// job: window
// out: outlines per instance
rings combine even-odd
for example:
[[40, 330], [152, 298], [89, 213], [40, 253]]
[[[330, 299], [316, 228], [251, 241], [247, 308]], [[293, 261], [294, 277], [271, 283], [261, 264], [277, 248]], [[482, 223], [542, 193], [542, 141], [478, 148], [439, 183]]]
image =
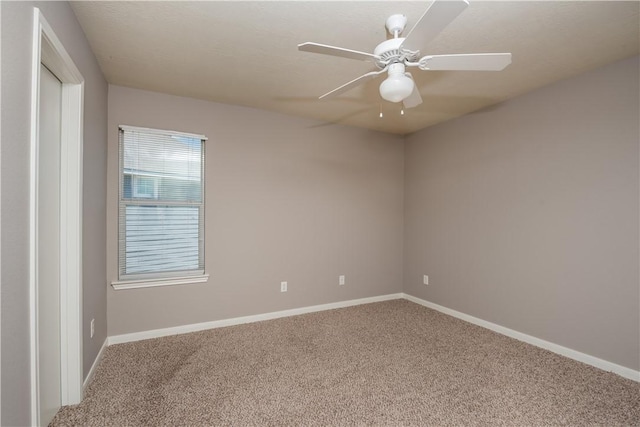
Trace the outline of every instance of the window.
[[[137, 287], [161, 284], [172, 284], [196, 282], [206, 280], [204, 273], [204, 142], [205, 136], [125, 126], [121, 126], [119, 137], [120, 188], [119, 195], [119, 281], [113, 283], [114, 287]], [[188, 280], [196, 276], [205, 277], [204, 280]]]
[[147, 177], [139, 175], [130, 175], [132, 179], [132, 197], [135, 198], [142, 198], [157, 199], [158, 184], [158, 180], [153, 177]]

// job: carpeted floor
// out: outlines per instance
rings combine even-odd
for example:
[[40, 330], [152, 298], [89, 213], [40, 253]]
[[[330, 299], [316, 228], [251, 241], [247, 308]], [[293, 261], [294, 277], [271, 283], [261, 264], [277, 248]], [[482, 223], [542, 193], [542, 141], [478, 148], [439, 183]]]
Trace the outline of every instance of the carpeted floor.
[[52, 425], [99, 426], [257, 425], [262, 426], [337, 425], [487, 425], [525, 426], [569, 425], [640, 426], [640, 384], [495, 333], [404, 300], [395, 300], [250, 324], [112, 346], [108, 348], [82, 403], [73, 407], [64, 407], [54, 418]]

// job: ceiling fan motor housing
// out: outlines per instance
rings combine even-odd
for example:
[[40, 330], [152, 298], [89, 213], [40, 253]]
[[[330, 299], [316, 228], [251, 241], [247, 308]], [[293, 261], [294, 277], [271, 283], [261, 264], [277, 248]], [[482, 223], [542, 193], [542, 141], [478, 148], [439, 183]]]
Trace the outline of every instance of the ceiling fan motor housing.
[[388, 39], [377, 45], [374, 51], [374, 55], [378, 56], [380, 59], [376, 61], [376, 65], [381, 69], [390, 64], [399, 62], [402, 63], [412, 62], [417, 59], [419, 52], [413, 52], [405, 50], [401, 48], [405, 38], [400, 37], [398, 38]]

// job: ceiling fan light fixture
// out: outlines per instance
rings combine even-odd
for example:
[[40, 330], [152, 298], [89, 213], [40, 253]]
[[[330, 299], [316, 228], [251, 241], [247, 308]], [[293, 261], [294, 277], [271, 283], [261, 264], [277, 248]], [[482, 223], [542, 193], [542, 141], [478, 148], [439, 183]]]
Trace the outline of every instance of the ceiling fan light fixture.
[[388, 76], [380, 85], [379, 90], [381, 97], [387, 101], [396, 103], [404, 100], [413, 92], [414, 86], [413, 80], [405, 75], [405, 66], [401, 62], [389, 65]]
[[399, 113], [404, 116], [404, 109], [417, 107], [423, 102], [419, 89], [410, 73], [405, 72], [405, 67], [416, 67], [422, 71], [438, 70], [443, 71], [500, 71], [511, 63], [511, 53], [487, 53], [422, 55], [423, 49], [469, 5], [469, 0], [430, 0], [426, 10], [404, 37], [399, 36], [405, 32], [407, 21], [406, 15], [398, 14], [389, 16], [386, 22], [386, 29], [393, 37], [383, 41], [376, 46], [373, 53], [364, 52], [312, 42], [307, 42], [297, 45], [300, 51], [336, 56], [351, 59], [373, 62], [378, 69], [364, 74], [319, 97], [319, 99], [337, 96], [387, 72], [388, 76], [379, 86], [379, 92], [382, 99], [395, 103], [403, 102], [403, 108]]

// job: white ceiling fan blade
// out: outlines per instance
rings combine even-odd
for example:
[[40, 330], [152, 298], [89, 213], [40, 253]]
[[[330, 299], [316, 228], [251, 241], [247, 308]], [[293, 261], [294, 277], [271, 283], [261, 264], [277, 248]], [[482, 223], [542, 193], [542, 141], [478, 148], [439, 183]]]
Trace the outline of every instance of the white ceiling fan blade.
[[423, 70], [460, 70], [483, 71], [500, 71], [507, 67], [511, 62], [511, 53], [486, 53], [484, 54], [459, 54], [426, 56], [420, 59], [419, 64], [419, 68]]
[[306, 42], [298, 45], [298, 50], [303, 51], [347, 58], [366, 61], [374, 61], [381, 58], [378, 56], [364, 52], [357, 51], [349, 49], [326, 45], [310, 42]]
[[335, 89], [319, 97], [321, 99], [328, 97], [336, 96], [349, 90], [367, 81], [376, 77], [382, 73], [386, 71], [386, 66], [384, 69], [377, 71], [373, 71], [363, 75]]
[[420, 50], [432, 40], [451, 22], [469, 5], [468, 0], [434, 0], [429, 7], [411, 30], [402, 44], [401, 49], [416, 51]]
[[[412, 92], [407, 98], [403, 100], [403, 104], [405, 108], [412, 108], [420, 105], [423, 101], [418, 88], [414, 80], [414, 87]], [[406, 73], [407, 76], [413, 80], [413, 78], [410, 73]]]

